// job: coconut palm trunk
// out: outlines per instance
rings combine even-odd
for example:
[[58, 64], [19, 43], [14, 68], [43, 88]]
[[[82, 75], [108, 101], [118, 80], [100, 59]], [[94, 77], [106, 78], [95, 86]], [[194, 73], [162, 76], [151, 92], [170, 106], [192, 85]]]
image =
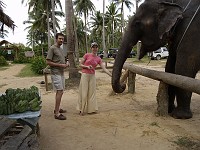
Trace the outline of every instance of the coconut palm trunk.
[[70, 79], [79, 77], [78, 69], [77, 69], [75, 61], [75, 36], [73, 26], [73, 21], [72, 17], [75, 15], [71, 12], [73, 12], [72, 0], [65, 0], [66, 17], [66, 23], [67, 45], [67, 52], [70, 64], [69, 71], [69, 77]]
[[108, 53], [106, 48], [105, 39], [105, 0], [103, 0], [103, 49], [105, 57], [107, 57]]
[[55, 37], [56, 33], [56, 27], [55, 23], [56, 25], [55, 16], [55, 1], [53, 0], [51, 0], [52, 14], [52, 19], [53, 23], [52, 21], [53, 25], [54, 39], [54, 44], [56, 41]]
[[[47, 26], [48, 30], [47, 28], [48, 32], [48, 50], [50, 48], [51, 44], [50, 30], [49, 18], [48, 5], [47, 6], [46, 10], [47, 8]], [[48, 1], [47, 2], [48, 4]]]

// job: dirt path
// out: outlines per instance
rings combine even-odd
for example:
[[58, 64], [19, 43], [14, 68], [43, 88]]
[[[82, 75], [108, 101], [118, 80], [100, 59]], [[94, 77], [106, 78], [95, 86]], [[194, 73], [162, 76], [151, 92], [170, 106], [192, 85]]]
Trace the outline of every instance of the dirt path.
[[[20, 78], [15, 76], [25, 65], [12, 65], [9, 69], [0, 71], [0, 92], [4, 92], [8, 88], [27, 88], [33, 85], [37, 86], [40, 90], [43, 103], [42, 106], [41, 117], [39, 121], [40, 127], [40, 135], [39, 139], [42, 150], [123, 150], [172, 150], [176, 150], [187, 149], [178, 146], [174, 141], [183, 140], [187, 144], [194, 144], [188, 148], [189, 149], [199, 149], [200, 137], [200, 96], [196, 94], [193, 94], [192, 101], [192, 110], [194, 114], [193, 118], [188, 120], [177, 120], [170, 117], [161, 117], [156, 115], [156, 110], [157, 106], [156, 99], [157, 89], [159, 82], [139, 75], [136, 76], [136, 94], [131, 94], [125, 93], [112, 96], [107, 96], [111, 90], [110, 82], [111, 78], [105, 74], [100, 71], [102, 70], [97, 71], [97, 98], [99, 106], [99, 113], [94, 115], [79, 116], [75, 108], [77, 100], [78, 94], [77, 88], [73, 89], [67, 89], [64, 93], [62, 104], [62, 106], [68, 110], [66, 122], [53, 119], [54, 99], [55, 93], [51, 91], [46, 92], [44, 86], [39, 84], [45, 78], [43, 77]], [[152, 67], [149, 67], [157, 70], [163, 70], [163, 67], [159, 66]], [[66, 78], [68, 77], [66, 72]]]

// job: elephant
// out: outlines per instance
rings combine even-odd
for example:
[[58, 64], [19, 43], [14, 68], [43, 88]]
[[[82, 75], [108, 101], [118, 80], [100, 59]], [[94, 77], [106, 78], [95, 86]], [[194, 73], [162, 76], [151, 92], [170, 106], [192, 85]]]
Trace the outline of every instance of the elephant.
[[[200, 5], [200, 0], [145, 0], [139, 7], [134, 16], [131, 17], [125, 30], [119, 48], [113, 67], [112, 76], [112, 86], [113, 90], [117, 93], [122, 93], [125, 89], [125, 85], [120, 83], [120, 77], [123, 66], [126, 60], [134, 45], [136, 45], [138, 41], [141, 41], [141, 45], [140, 52], [138, 58], [140, 59], [144, 57], [146, 53], [154, 51], [163, 46], [168, 45], [169, 55], [165, 67], [165, 72], [181, 75], [193, 78], [195, 78], [197, 73], [200, 68], [200, 26], [200, 13], [199, 9]], [[188, 119], [194, 117], [190, 107], [191, 101], [192, 92], [170, 85], [168, 85], [168, 114], [177, 119]]]

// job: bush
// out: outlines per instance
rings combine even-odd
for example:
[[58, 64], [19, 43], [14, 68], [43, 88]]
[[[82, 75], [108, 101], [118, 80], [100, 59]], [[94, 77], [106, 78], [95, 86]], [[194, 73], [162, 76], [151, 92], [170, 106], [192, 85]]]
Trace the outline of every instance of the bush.
[[24, 52], [21, 52], [20, 54], [19, 52], [18, 59], [16, 59], [12, 62], [21, 64], [26, 63], [30, 63], [32, 58], [29, 58], [25, 56]]
[[8, 64], [6, 60], [3, 56], [0, 56], [0, 66], [7, 66]]
[[46, 61], [44, 57], [40, 56], [35, 57], [32, 61], [31, 65], [31, 69], [34, 73], [39, 74], [43, 74], [43, 70], [47, 65], [46, 66]]

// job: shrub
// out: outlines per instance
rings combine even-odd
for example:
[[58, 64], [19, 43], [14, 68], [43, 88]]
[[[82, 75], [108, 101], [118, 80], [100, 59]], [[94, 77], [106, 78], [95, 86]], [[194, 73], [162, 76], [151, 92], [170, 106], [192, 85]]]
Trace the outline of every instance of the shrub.
[[6, 60], [3, 56], [0, 56], [0, 66], [7, 66], [8, 64]]
[[30, 62], [32, 58], [27, 58], [24, 53], [25, 52], [21, 52], [20, 54], [19, 52], [18, 59], [16, 59], [12, 62], [16, 63], [20, 63], [21, 64], [26, 63], [30, 63]]
[[43, 70], [47, 65], [46, 66], [46, 61], [44, 57], [40, 56], [38, 56], [34, 58], [31, 63], [31, 69], [34, 73], [39, 74], [43, 74]]

